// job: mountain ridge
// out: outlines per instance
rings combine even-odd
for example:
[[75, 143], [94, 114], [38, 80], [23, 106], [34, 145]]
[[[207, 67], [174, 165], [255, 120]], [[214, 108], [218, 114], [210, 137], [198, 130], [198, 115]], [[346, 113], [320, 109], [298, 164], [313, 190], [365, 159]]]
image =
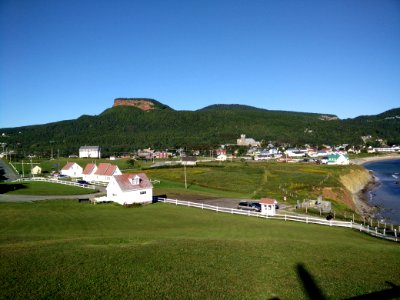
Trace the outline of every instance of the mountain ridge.
[[[83, 145], [100, 145], [103, 149], [103, 153], [119, 153], [150, 147], [154, 149], [161, 149], [182, 147], [208, 149], [221, 144], [235, 143], [241, 133], [261, 141], [273, 141], [277, 143], [294, 145], [309, 144], [315, 145], [330, 144], [344, 144], [363, 145], [362, 136], [368, 136], [385, 141], [389, 144], [400, 144], [400, 112], [400, 108], [392, 109], [374, 116], [362, 116], [352, 119], [339, 120], [335, 115], [312, 113], [268, 110], [240, 104], [219, 104], [211, 105], [195, 111], [177, 111], [158, 101], [153, 103], [159, 108], [150, 110], [144, 110], [136, 106], [119, 105], [108, 108], [98, 115], [83, 115], [76, 119], [37, 125], [31, 125], [12, 128], [0, 129], [1, 143], [5, 143], [28, 153], [48, 153], [50, 149], [56, 147], [66, 155], [76, 153], [78, 148]], [[156, 101], [147, 97], [144, 101]], [[122, 98], [130, 100], [139, 98]]]

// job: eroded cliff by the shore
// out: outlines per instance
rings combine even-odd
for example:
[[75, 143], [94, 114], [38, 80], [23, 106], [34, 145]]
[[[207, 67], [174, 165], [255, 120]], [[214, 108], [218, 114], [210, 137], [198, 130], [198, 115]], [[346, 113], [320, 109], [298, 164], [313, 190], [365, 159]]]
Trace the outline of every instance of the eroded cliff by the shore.
[[362, 215], [371, 215], [371, 207], [364, 201], [360, 197], [360, 192], [365, 189], [367, 185], [373, 181], [373, 177], [368, 170], [362, 167], [358, 169], [351, 169], [349, 173], [344, 175], [340, 176], [340, 181], [348, 192], [351, 194], [353, 204], [353, 208], [355, 208], [356, 212]]

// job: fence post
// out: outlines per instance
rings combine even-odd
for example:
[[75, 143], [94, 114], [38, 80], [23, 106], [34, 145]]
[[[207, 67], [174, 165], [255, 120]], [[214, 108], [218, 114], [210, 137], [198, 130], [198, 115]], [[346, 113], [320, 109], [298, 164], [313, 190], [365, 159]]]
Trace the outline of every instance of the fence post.
[[377, 227], [375, 227], [375, 233], [377, 237], [378, 232]]
[[178, 200], [176, 199], [175, 201], [176, 203], [175, 202], [176, 206], [178, 204]]
[[384, 237], [386, 234], [386, 228], [384, 228], [383, 233]]
[[398, 230], [394, 229], [395, 240], [397, 243], [397, 231]]
[[231, 214], [233, 214], [233, 208], [231, 208]]

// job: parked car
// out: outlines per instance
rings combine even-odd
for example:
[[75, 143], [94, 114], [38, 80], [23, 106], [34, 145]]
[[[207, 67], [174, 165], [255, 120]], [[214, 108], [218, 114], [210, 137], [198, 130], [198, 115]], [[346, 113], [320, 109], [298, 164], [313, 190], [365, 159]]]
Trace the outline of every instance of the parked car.
[[82, 184], [89, 185], [90, 183], [84, 180], [78, 180], [77, 183]]
[[261, 205], [259, 203], [255, 202], [252, 202], [242, 201], [238, 204], [237, 208], [240, 209], [254, 211], [260, 212], [261, 210]]

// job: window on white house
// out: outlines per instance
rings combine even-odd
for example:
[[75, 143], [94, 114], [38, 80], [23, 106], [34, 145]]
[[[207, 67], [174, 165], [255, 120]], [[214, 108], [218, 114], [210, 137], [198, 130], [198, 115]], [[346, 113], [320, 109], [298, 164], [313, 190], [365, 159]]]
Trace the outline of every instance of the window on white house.
[[146, 191], [141, 191], [140, 194], [143, 195], [141, 194], [146, 194]]

